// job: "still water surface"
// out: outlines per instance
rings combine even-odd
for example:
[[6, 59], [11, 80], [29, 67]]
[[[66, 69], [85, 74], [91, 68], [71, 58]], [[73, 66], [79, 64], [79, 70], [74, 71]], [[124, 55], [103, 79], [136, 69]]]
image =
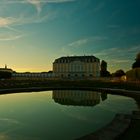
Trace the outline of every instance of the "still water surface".
[[0, 140], [72, 140], [92, 132], [102, 127], [112, 120], [116, 113], [131, 113], [131, 111], [137, 109], [136, 102], [132, 98], [102, 93], [91, 91], [72, 91], [49, 91], [26, 93], [8, 94], [4, 95], [0, 95]]

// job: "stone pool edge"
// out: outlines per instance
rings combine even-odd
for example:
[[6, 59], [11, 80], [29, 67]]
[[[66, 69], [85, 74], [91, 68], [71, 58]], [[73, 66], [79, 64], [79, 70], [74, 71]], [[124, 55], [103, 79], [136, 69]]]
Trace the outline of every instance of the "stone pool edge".
[[14, 88], [0, 89], [0, 94], [6, 94], [13, 93], [28, 92], [37, 92], [41, 91], [56, 90], [85, 90], [92, 91], [107, 92], [113, 94], [128, 96], [131, 95], [139, 95], [140, 97], [140, 91], [132, 90], [121, 89], [109, 88], [102, 88], [86, 87], [31, 87], [27, 88]]
[[140, 121], [140, 111], [132, 111], [132, 114], [116, 114], [113, 120], [108, 124], [102, 128], [90, 134], [84, 136], [77, 139], [74, 140], [113, 140], [117, 138], [123, 134], [129, 127], [131, 123], [132, 119], [135, 120], [139, 119]]

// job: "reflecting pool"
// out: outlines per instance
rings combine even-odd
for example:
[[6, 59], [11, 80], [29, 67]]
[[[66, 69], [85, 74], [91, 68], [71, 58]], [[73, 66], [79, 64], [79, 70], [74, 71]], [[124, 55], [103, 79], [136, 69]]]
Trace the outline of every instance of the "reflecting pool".
[[131, 111], [137, 109], [137, 106], [135, 100], [131, 98], [122, 96], [114, 95], [92, 91], [67, 90], [63, 91], [59, 90], [60, 91], [54, 90], [56, 91], [49, 91], [26, 93], [21, 93], [0, 95], [0, 140], [72, 140], [87, 134], [95, 131], [101, 128], [112, 120], [116, 113], [131, 113]]

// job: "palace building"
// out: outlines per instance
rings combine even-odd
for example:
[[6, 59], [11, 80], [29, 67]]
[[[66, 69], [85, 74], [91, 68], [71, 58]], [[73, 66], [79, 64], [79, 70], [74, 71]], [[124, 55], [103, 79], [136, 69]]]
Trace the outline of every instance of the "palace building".
[[55, 60], [53, 64], [53, 72], [56, 77], [61, 78], [90, 78], [99, 77], [100, 75], [100, 60], [94, 56], [69, 56], [65, 57], [61, 57]]

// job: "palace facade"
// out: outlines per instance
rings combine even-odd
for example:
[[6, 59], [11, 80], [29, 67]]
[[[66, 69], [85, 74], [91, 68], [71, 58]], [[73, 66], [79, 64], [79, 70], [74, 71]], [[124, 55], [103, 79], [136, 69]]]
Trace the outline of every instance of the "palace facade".
[[63, 78], [90, 78], [99, 77], [100, 75], [100, 60], [94, 56], [69, 56], [65, 57], [62, 57], [55, 60], [53, 64], [53, 72], [56, 77]]

